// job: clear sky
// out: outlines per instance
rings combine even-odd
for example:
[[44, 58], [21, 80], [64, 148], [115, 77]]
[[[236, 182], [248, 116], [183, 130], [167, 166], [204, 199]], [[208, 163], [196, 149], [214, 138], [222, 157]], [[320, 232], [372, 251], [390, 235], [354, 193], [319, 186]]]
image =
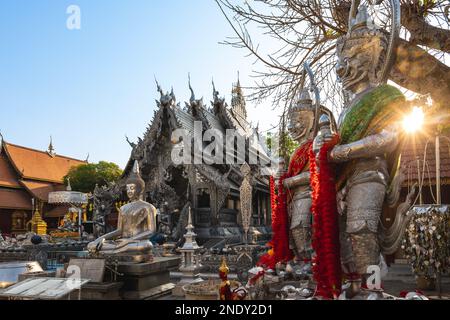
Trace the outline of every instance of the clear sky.
[[[238, 69], [243, 86], [254, 84], [250, 77], [253, 59], [245, 57], [245, 51], [218, 44], [233, 32], [213, 0], [1, 0], [0, 5], [0, 38], [2, 42], [0, 49], [0, 129], [6, 141], [38, 149], [46, 149], [51, 135], [57, 153], [83, 159], [89, 154], [91, 163], [101, 160], [112, 161], [124, 167], [130, 154], [130, 148], [124, 139], [126, 133], [132, 141], [142, 135], [151, 119], [156, 106], [155, 101], [158, 97], [154, 80], [155, 75], [165, 91], [169, 91], [172, 85], [178, 101], [188, 101], [190, 96], [187, 81], [190, 71], [192, 85], [198, 97], [204, 96], [204, 101], [208, 103], [212, 98], [211, 80], [214, 76], [216, 87], [230, 104], [231, 83], [236, 81]], [[269, 104], [256, 107], [248, 105], [249, 119], [255, 124], [260, 121], [260, 129], [267, 129], [278, 121]], [[81, 30], [70, 30], [66, 28], [67, 7], [73, 4], [81, 8]]]

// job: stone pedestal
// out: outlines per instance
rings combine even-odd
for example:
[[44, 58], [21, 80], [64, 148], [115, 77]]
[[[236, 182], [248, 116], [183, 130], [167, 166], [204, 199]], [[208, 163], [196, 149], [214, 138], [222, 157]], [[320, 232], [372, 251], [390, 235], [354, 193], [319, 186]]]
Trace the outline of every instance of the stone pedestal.
[[163, 249], [162, 257], [172, 257], [176, 255], [171, 252], [175, 249], [176, 245], [176, 243], [166, 243], [162, 245]]
[[101, 253], [100, 256], [107, 259], [112, 258], [120, 263], [132, 263], [136, 264], [141, 263], [152, 262], [153, 260], [153, 255], [150, 251], [146, 253], [138, 254], [109, 254]]
[[119, 277], [119, 281], [123, 281], [123, 286], [121, 290], [121, 295], [123, 299], [134, 300], [153, 299], [166, 293], [170, 293], [174, 286], [175, 285], [170, 283], [170, 270], [177, 268], [180, 262], [180, 258], [176, 257], [154, 257], [153, 261], [141, 263], [130, 263], [122, 262], [118, 264], [118, 269], [117, 271], [124, 275]]
[[[81, 300], [121, 300], [120, 294], [120, 290], [123, 285], [123, 282], [112, 282], [110, 283], [88, 283], [83, 286], [81, 292]], [[73, 296], [74, 300], [77, 297]]]

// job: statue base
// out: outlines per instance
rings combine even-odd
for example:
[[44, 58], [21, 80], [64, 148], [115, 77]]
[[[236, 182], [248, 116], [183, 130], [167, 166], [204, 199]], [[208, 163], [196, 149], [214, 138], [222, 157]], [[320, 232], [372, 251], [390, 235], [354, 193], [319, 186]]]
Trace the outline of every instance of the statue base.
[[153, 255], [151, 254], [140, 254], [134, 255], [124, 254], [118, 255], [116, 255], [115, 258], [118, 262], [133, 263], [139, 263], [152, 262], [153, 260]]
[[119, 262], [117, 271], [122, 274], [118, 280], [124, 283], [124, 284], [121, 290], [121, 295], [123, 299], [134, 300], [153, 299], [162, 295], [170, 293], [174, 286], [174, 285], [170, 283], [170, 270], [178, 268], [180, 261], [180, 257], [154, 257], [152, 261], [140, 263], [126, 262]]
[[[84, 285], [81, 291], [81, 300], [120, 300], [121, 298], [119, 293], [120, 288], [122, 287], [123, 283], [119, 282], [111, 282], [107, 283], [88, 283]], [[74, 293], [71, 297], [71, 299], [77, 299], [78, 293]]]
[[95, 257], [99, 258], [103, 258], [107, 260], [108, 261], [115, 261], [119, 263], [134, 263], [136, 264], [148, 262], [152, 262], [153, 260], [153, 255], [151, 252], [143, 253], [130, 254], [130, 253], [115, 254], [111, 254], [99, 252]]

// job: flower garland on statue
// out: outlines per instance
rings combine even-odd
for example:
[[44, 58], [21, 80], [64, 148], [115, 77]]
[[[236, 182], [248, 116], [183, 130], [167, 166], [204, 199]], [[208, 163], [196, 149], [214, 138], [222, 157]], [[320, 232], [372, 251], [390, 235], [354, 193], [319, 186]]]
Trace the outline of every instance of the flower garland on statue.
[[265, 275], [265, 271], [264, 270], [260, 270], [262, 271], [259, 271], [256, 275], [249, 279], [248, 283], [250, 284], [248, 285], [255, 285], [257, 281]]
[[285, 262], [291, 260], [293, 257], [292, 251], [289, 247], [289, 219], [287, 207], [287, 191], [283, 185], [283, 181], [287, 178], [298, 175], [300, 173], [306, 168], [309, 160], [309, 151], [312, 145], [312, 141], [308, 140], [295, 151], [290, 162], [288, 172], [280, 177], [278, 184], [278, 193], [275, 192], [275, 180], [271, 175], [270, 180], [270, 188], [272, 215], [272, 229], [273, 235], [272, 239], [268, 244], [271, 249], [261, 257], [257, 264], [259, 266], [264, 266], [269, 269], [274, 269], [276, 264], [279, 262]]
[[311, 147], [310, 152], [310, 163], [312, 198], [312, 204], [311, 209], [313, 216], [312, 246], [315, 252], [315, 256], [313, 260], [313, 276], [317, 284], [317, 291], [316, 295], [328, 298], [337, 298], [341, 291], [341, 270], [339, 240], [338, 215], [337, 210], [334, 167], [328, 162], [328, 152], [338, 141], [338, 136], [336, 135], [332, 142], [325, 144], [319, 152], [318, 159], [320, 170], [318, 170], [316, 162], [316, 157]]
[[[271, 241], [267, 244], [270, 248], [267, 253], [262, 256], [259, 260], [257, 264], [259, 266], [264, 266], [270, 269], [273, 269], [276, 263], [274, 253], [274, 241], [275, 237], [273, 237]], [[277, 211], [277, 195], [275, 191], [275, 181], [273, 176], [269, 176], [269, 181], [270, 196], [271, 204], [272, 213], [271, 211], [272, 226], [272, 231], [274, 234], [275, 226], [274, 221], [276, 221]]]

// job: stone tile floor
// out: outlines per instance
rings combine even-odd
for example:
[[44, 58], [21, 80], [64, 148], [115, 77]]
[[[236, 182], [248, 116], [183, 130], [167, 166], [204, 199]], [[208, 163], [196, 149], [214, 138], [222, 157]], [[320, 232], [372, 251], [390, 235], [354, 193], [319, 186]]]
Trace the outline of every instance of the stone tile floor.
[[[400, 296], [399, 295], [401, 291], [415, 291], [417, 287], [416, 281], [414, 275], [412, 274], [410, 266], [407, 264], [391, 264], [387, 276], [383, 280], [383, 286], [386, 293], [396, 296]], [[441, 276], [441, 289], [442, 299], [450, 300], [450, 276]], [[428, 298], [433, 299], [438, 298], [438, 294], [436, 290], [431, 291], [421, 290]]]
[[[401, 291], [415, 291], [417, 287], [416, 281], [414, 276], [411, 271], [409, 264], [402, 264], [398, 263], [396, 264], [391, 264], [387, 276], [383, 280], [383, 287], [385, 292], [389, 294], [394, 296], [399, 297]], [[442, 276], [441, 285], [441, 299], [450, 300], [450, 276]], [[439, 299], [438, 294], [436, 290], [430, 291], [420, 290], [430, 299]], [[158, 299], [165, 300], [183, 300], [183, 298], [167, 295]]]

